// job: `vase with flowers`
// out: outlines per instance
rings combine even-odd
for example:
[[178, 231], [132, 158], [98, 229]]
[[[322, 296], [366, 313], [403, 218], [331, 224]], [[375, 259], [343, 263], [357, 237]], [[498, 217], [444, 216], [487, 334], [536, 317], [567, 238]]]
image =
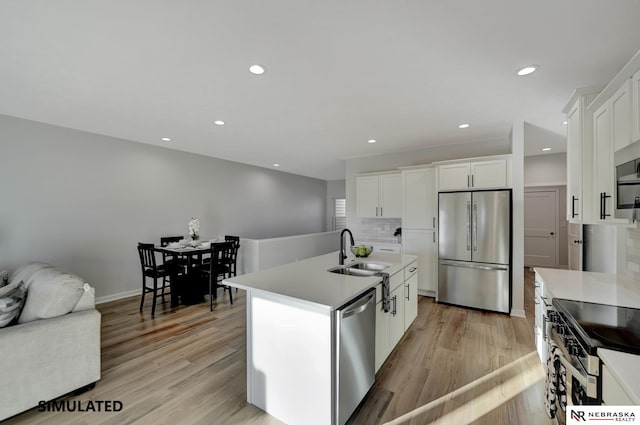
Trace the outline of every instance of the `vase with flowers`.
[[198, 219], [197, 218], [193, 218], [189, 221], [188, 225], [189, 229], [189, 234], [193, 242], [199, 241], [200, 237], [199, 231], [200, 229], [200, 223]]

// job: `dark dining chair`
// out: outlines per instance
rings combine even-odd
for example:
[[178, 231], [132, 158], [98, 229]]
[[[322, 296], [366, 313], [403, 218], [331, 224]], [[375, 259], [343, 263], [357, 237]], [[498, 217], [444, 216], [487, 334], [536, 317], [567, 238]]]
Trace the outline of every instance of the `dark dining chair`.
[[230, 259], [229, 266], [230, 271], [229, 272], [229, 276], [237, 276], [237, 261], [238, 251], [240, 247], [240, 236], [235, 236], [225, 235], [225, 241], [230, 241], [234, 242], [234, 248]]
[[[187, 265], [187, 259], [178, 256], [174, 254], [163, 252], [162, 255], [163, 259], [163, 263], [165, 266], [174, 265], [177, 267], [178, 274], [183, 274], [185, 269]], [[185, 238], [182, 236], [169, 236], [165, 237], [160, 237], [160, 246], [165, 247], [172, 243], [178, 242]], [[169, 278], [170, 277], [166, 276], [163, 281], [162, 293], [165, 294], [165, 288]]]
[[[144, 303], [145, 296], [148, 292], [153, 294], [152, 307], [152, 318], [155, 314], [156, 304], [157, 297], [163, 297], [164, 303], [165, 287], [166, 283], [165, 278], [170, 278], [177, 273], [176, 265], [171, 263], [157, 265], [154, 244], [138, 243], [138, 249], [142, 271], [142, 290], [140, 306], [140, 312], [142, 312]], [[158, 280], [162, 280], [162, 292], [158, 295]], [[148, 287], [147, 283], [147, 278], [153, 279], [153, 285]]]
[[200, 267], [200, 271], [208, 278], [210, 307], [210, 310], [213, 311], [213, 299], [217, 297], [217, 289], [221, 287], [229, 292], [230, 305], [234, 303], [231, 289], [229, 286], [219, 284], [219, 277], [223, 279], [228, 276], [230, 270], [228, 265], [234, 248], [234, 242], [229, 241], [227, 242], [219, 242], [211, 244], [210, 253], [210, 261], [204, 264]]

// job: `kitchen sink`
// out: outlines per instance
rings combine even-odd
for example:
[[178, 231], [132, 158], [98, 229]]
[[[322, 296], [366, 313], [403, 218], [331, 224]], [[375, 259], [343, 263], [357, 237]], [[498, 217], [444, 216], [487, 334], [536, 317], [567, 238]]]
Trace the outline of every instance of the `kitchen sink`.
[[368, 277], [372, 276], [376, 276], [377, 271], [367, 270], [349, 267], [339, 266], [328, 270], [328, 272], [345, 275], [354, 276]]
[[347, 267], [361, 270], [374, 271], [378, 272], [386, 269], [390, 266], [380, 264], [363, 262], [359, 262], [361, 263], [357, 263], [351, 264]]

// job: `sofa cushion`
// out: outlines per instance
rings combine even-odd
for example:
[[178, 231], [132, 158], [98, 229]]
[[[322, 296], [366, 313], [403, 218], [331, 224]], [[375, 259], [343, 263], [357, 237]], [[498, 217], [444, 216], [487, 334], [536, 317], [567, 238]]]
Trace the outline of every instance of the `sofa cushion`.
[[22, 281], [16, 284], [7, 285], [1, 288], [0, 289], [0, 328], [9, 325], [15, 318], [19, 316], [24, 305], [26, 296], [26, 290], [25, 285]]
[[28, 295], [23, 309], [19, 319], [19, 323], [25, 323], [34, 320], [51, 318], [70, 313], [85, 292], [82, 280], [74, 275], [58, 271], [54, 274], [51, 270], [41, 270], [33, 274], [28, 285]]

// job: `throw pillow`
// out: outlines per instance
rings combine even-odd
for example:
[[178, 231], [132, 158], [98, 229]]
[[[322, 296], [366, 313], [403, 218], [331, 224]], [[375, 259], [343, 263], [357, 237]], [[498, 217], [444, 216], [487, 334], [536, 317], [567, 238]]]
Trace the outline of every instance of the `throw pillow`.
[[22, 280], [24, 282], [28, 289], [29, 283], [28, 281], [34, 273], [42, 269], [47, 268], [53, 268], [53, 266], [49, 264], [40, 262], [32, 262], [20, 267], [13, 272], [9, 280], [9, 283], [18, 283]]
[[1, 288], [0, 301], [0, 328], [8, 325], [19, 316], [24, 305], [26, 296], [26, 289], [23, 282], [19, 282], [18, 284], [12, 284]]
[[46, 319], [61, 316], [70, 312], [79, 301], [84, 292], [83, 282], [73, 275], [58, 272], [58, 276], [51, 279], [37, 279], [32, 282], [28, 288], [28, 296], [21, 314], [19, 318], [19, 323], [23, 323], [39, 319]]

